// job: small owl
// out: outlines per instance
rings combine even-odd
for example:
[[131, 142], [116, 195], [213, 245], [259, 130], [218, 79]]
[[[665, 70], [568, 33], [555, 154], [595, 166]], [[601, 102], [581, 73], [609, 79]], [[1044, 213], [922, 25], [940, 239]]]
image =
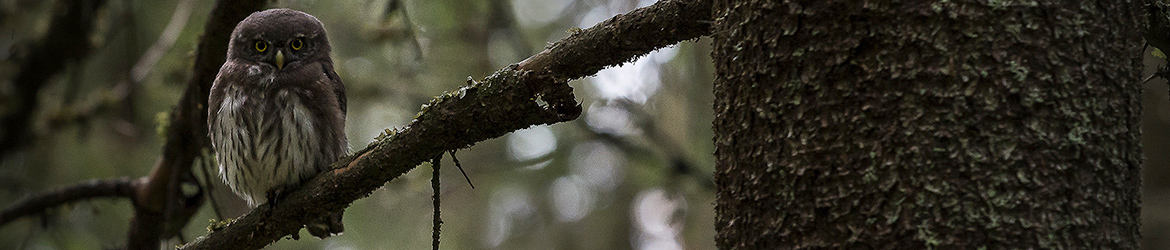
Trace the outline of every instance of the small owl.
[[[334, 71], [330, 55], [330, 47], [323, 24], [312, 15], [289, 9], [272, 9], [254, 13], [238, 23], [231, 35], [226, 61], [214, 81], [209, 98], [209, 131], [213, 146], [216, 150], [220, 176], [234, 192], [254, 207], [266, 202], [274, 202], [282, 195], [292, 190], [304, 181], [329, 168], [329, 164], [345, 154], [348, 148], [344, 130], [346, 103], [344, 84]], [[342, 232], [341, 212], [316, 219], [306, 225], [312, 235], [323, 238]]]

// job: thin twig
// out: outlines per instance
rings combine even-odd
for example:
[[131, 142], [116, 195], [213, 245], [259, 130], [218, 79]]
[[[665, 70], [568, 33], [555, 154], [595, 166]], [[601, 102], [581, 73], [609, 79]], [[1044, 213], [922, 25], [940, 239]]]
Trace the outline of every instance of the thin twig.
[[157, 63], [175, 43], [180, 33], [187, 22], [193, 9], [194, 0], [181, 0], [178, 3], [167, 26], [153, 45], [140, 58], [131, 70], [131, 79], [135, 82], [141, 82]]
[[[411, 48], [414, 53], [413, 60], [417, 62], [422, 60], [423, 52], [416, 30], [415, 26], [410, 19], [406, 9], [401, 0], [391, 0], [385, 5], [380, 22], [380, 29], [377, 33], [377, 40], [387, 40], [388, 38], [401, 39], [409, 39], [411, 43]], [[391, 28], [391, 24], [393, 19], [394, 13], [401, 13], [402, 29]]]
[[472, 189], [474, 189], [474, 185], [462, 167], [461, 164], [457, 158], [455, 154], [455, 150], [449, 150], [448, 153], [451, 157], [454, 163], [460, 171], [463, 176]]
[[432, 202], [433, 200], [433, 224], [432, 235], [433, 243], [432, 241], [433, 250], [438, 250], [440, 242], [440, 234], [442, 221], [440, 213], [440, 169], [442, 154], [431, 160], [432, 166], [432, 175], [431, 184], [433, 191]]
[[[637, 130], [643, 131], [642, 136], [662, 154], [663, 161], [668, 165], [666, 169], [671, 176], [682, 175], [690, 177], [707, 190], [715, 190], [715, 185], [711, 176], [704, 175], [705, 171], [698, 170], [692, 160], [678, 142], [669, 136], [661, 132], [660, 126], [656, 123], [654, 117], [636, 104], [627, 100], [616, 100], [615, 106], [629, 113]], [[653, 155], [654, 153], [650, 146], [642, 145], [633, 142], [627, 137], [596, 130], [585, 123], [578, 123], [582, 130], [589, 133], [593, 136], [619, 148], [626, 152], [633, 152], [639, 154]]]
[[83, 100], [79, 102], [66, 103], [70, 106], [60, 108], [55, 111], [50, 111], [50, 115], [46, 119], [47, 126], [51, 131], [74, 123], [83, 123], [89, 120], [94, 119], [107, 112], [116, 108], [130, 98], [130, 91], [129, 83], [123, 82], [108, 90], [94, 91]]

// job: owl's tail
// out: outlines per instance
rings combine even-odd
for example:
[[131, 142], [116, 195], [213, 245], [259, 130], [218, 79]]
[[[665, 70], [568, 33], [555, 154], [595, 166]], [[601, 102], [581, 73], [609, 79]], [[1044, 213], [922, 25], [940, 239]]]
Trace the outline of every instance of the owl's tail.
[[311, 221], [305, 225], [310, 234], [316, 237], [323, 239], [335, 235], [340, 235], [344, 230], [344, 226], [342, 220], [344, 210], [334, 213], [326, 214]]

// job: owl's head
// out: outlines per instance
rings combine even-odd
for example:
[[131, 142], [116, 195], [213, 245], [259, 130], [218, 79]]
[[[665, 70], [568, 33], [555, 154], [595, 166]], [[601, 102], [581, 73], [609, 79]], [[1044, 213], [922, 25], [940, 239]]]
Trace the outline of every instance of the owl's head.
[[278, 70], [299, 67], [302, 62], [313, 61], [322, 58], [329, 62], [330, 47], [323, 24], [316, 17], [300, 11], [288, 9], [270, 9], [253, 13], [237, 24], [232, 33], [227, 56], [228, 60], [242, 60], [269, 65]]

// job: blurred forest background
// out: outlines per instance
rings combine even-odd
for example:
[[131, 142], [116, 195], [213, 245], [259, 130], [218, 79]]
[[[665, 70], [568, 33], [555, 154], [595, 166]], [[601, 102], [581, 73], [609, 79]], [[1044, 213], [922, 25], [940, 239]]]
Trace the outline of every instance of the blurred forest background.
[[[702, 39], [663, 49], [632, 62], [571, 83], [586, 112], [574, 122], [525, 129], [456, 153], [476, 188], [471, 189], [447, 156], [442, 173], [443, 249], [714, 249], [712, 108], [710, 42]], [[160, 123], [182, 95], [193, 62], [195, 46], [213, 2], [209, 0], [149, 1], [108, 0], [88, 41], [94, 45], [92, 53], [78, 64], [70, 64], [44, 87], [33, 118], [33, 143], [4, 156], [0, 165], [0, 206], [6, 207], [27, 195], [96, 178], [145, 177], [161, 152]], [[542, 50], [545, 45], [567, 36], [573, 27], [586, 28], [611, 17], [654, 2], [650, 1], [558, 0], [366, 1], [277, 1], [269, 6], [302, 10], [322, 20], [333, 47], [332, 59], [348, 90], [347, 133], [353, 150], [362, 149], [384, 130], [408, 124], [422, 105], [433, 97], [465, 85], [468, 76], [478, 79]], [[281, 240], [270, 249], [430, 249], [431, 240], [431, 170], [425, 165], [352, 204], [345, 213], [346, 234], [319, 241], [302, 232], [302, 240]], [[124, 246], [132, 208], [128, 199], [98, 199], [52, 209], [45, 216], [24, 218], [0, 227], [0, 249], [94, 249]], [[3, 95], [12, 95], [11, 79], [28, 44], [40, 42], [57, 5], [55, 1], [4, 0], [0, 6], [0, 75], [4, 75]], [[209, 168], [215, 199], [224, 215], [233, 218], [248, 210], [222, 183], [213, 167]], [[187, 240], [206, 234], [208, 221], [216, 216], [209, 201], [182, 233]], [[197, 165], [194, 173], [202, 179], [202, 165]]]
[[[443, 249], [714, 249], [712, 109], [710, 41], [702, 39], [659, 50], [620, 67], [603, 70], [594, 76], [571, 83], [586, 112], [573, 122], [531, 128], [481, 143], [457, 154], [476, 188], [472, 190], [447, 157], [443, 169]], [[193, 62], [195, 45], [213, 1], [207, 0], [149, 1], [108, 0], [88, 41], [95, 49], [79, 63], [70, 64], [41, 90], [31, 129], [34, 142], [0, 157], [0, 207], [6, 207], [23, 196], [91, 179], [145, 176], [161, 152], [160, 124], [180, 97]], [[567, 36], [572, 28], [586, 28], [615, 15], [654, 3], [650, 0], [493, 0], [411, 1], [389, 0], [334, 1], [286, 0], [272, 3], [272, 7], [296, 8], [316, 16], [324, 23], [333, 47], [333, 61], [348, 89], [349, 107], [347, 131], [352, 149], [361, 149], [384, 129], [405, 126], [430, 98], [463, 86], [469, 76], [477, 79], [541, 51], [546, 44]], [[277, 242], [270, 249], [428, 249], [431, 242], [430, 170], [424, 167], [392, 182], [346, 209], [346, 234], [324, 240], [307, 237]], [[123, 246], [132, 210], [127, 199], [100, 199], [54, 208], [43, 216], [25, 218], [0, 227], [0, 249], [93, 249]], [[1170, 104], [1166, 82], [1157, 79], [1145, 85], [1143, 126], [1146, 160], [1143, 189], [1143, 246], [1148, 249], [1170, 249], [1170, 180], [1170, 154], [1159, 153], [1170, 147]], [[57, 6], [54, 1], [0, 0], [0, 103], [13, 94], [11, 79], [29, 45], [39, 43]], [[196, 165], [197, 177], [208, 166], [216, 203], [225, 216], [234, 217], [247, 211], [245, 205], [225, 188], [211, 166]], [[186, 241], [205, 234], [207, 222], [217, 216], [210, 201], [183, 231]], [[1147, 76], [1162, 61], [1147, 54]]]

